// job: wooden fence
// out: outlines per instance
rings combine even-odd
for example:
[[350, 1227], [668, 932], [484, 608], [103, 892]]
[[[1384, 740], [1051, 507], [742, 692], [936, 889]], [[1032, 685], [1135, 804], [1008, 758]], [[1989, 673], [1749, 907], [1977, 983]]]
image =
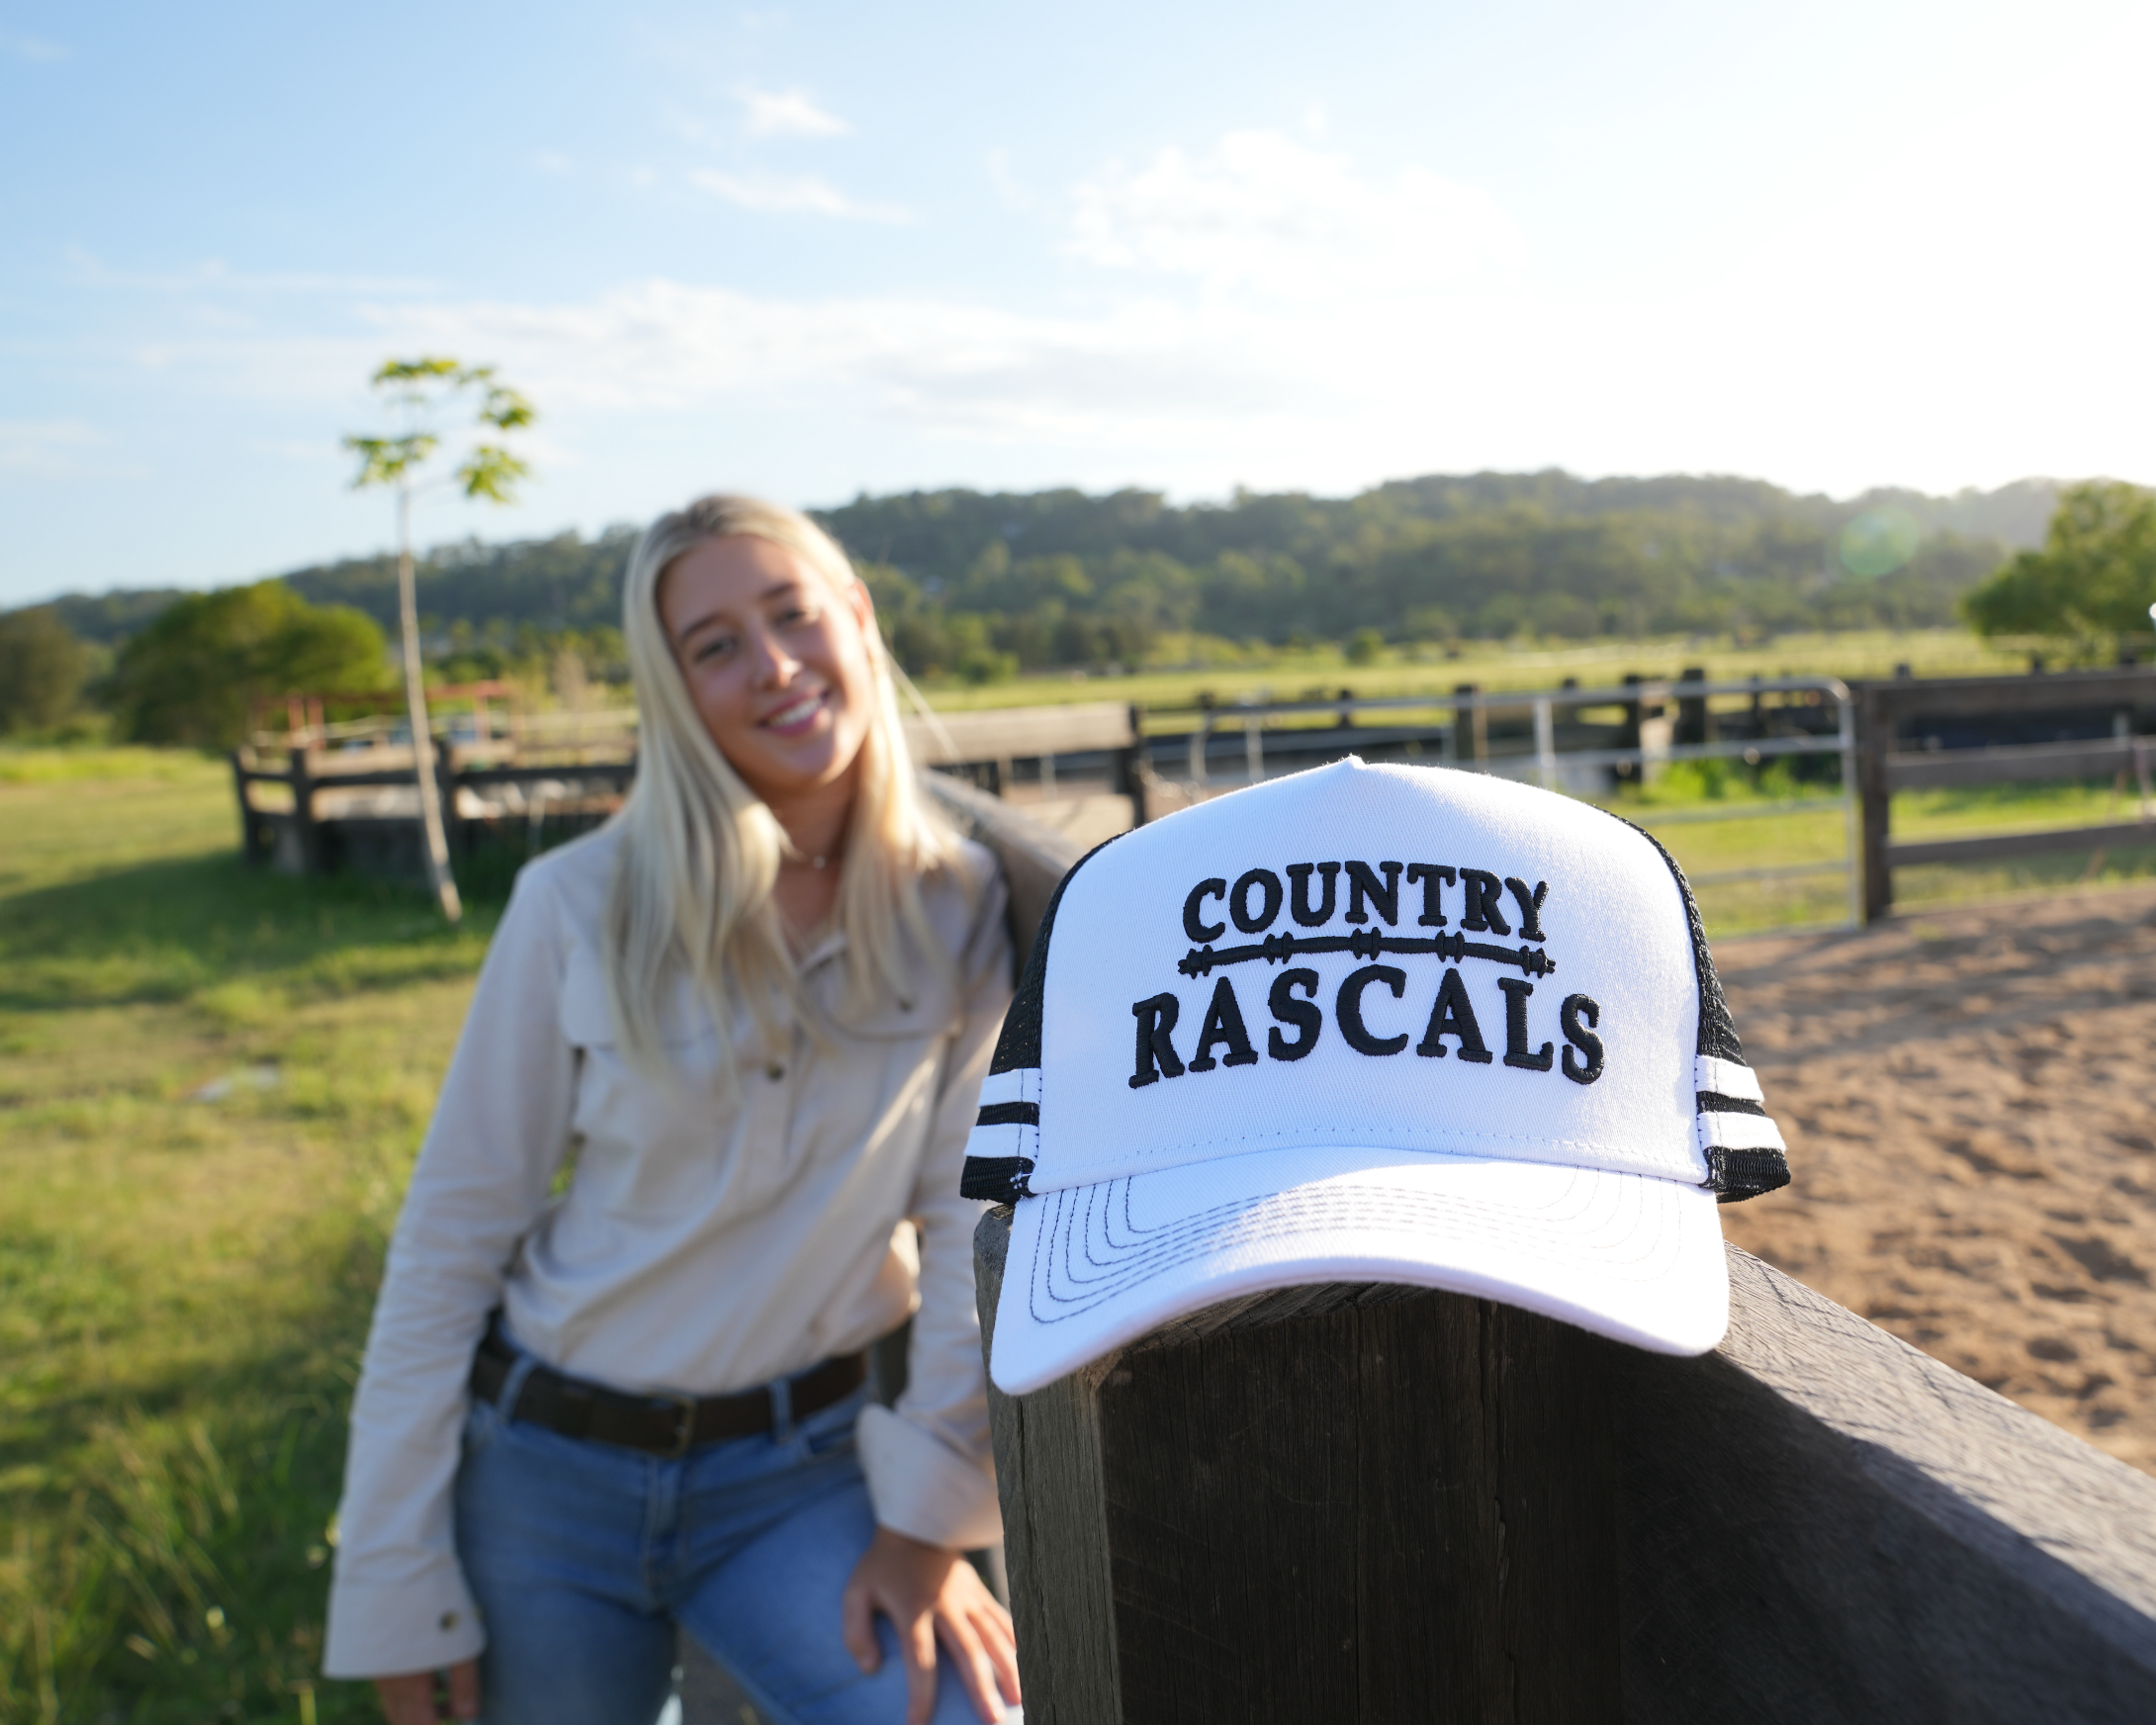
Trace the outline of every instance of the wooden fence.
[[[1972, 863], [2123, 845], [2156, 845], [2156, 822], [2152, 822], [2151, 772], [2156, 751], [2156, 669], [2123, 669], [2107, 672], [1930, 680], [1900, 679], [1858, 684], [1858, 783], [1865, 918], [1872, 921], [1892, 909], [1894, 869], [1925, 863]], [[1891, 797], [1899, 791], [2120, 775], [2131, 780], [2140, 800], [2139, 818], [2130, 822], [1929, 841], [1897, 841], [1891, 837]], [[1928, 747], [1922, 722], [1977, 719], [1992, 722], [2044, 715], [2070, 715], [2084, 720], [2093, 713], [2111, 718], [2111, 736], [1967, 748]]]
[[[245, 859], [296, 875], [353, 872], [418, 883], [426, 879], [411, 750], [407, 746], [382, 745], [345, 752], [303, 745], [283, 750], [283, 760], [249, 745], [230, 756]], [[439, 798], [453, 865], [469, 860], [483, 835], [532, 854], [572, 832], [596, 825], [614, 809], [635, 773], [634, 758], [525, 762], [503, 761], [498, 750], [444, 744], [436, 750], [434, 794]]]
[[919, 766], [955, 772], [997, 797], [1010, 795], [1020, 783], [1019, 762], [1031, 766], [1028, 781], [1038, 796], [1047, 797], [1098, 781], [1107, 794], [1129, 800], [1131, 826], [1144, 825], [1151, 814], [1138, 708], [1123, 702], [1092, 702], [1024, 708], [910, 715], [904, 721], [909, 746]]
[[[1489, 693], [1471, 688], [1414, 699], [1275, 703], [1198, 713], [1188, 732], [1146, 734], [1136, 710], [1119, 701], [908, 718], [908, 736], [920, 762], [999, 797], [1040, 801], [1091, 791], [1114, 820], [1141, 824], [1174, 802], [1202, 794], [1222, 770], [1250, 780], [1357, 752], [1371, 759], [1416, 759], [1530, 778], [1579, 794], [1603, 794], [1611, 778], [1679, 761], [1842, 755], [1843, 795], [1853, 767], [1862, 917], [1873, 920], [1892, 908], [1895, 869], [2156, 843], [2156, 669], [2014, 677], [1880, 681], [1845, 691], [1830, 679], [1712, 683], [1695, 674], [1671, 682]], [[323, 748], [311, 731], [280, 750], [251, 745], [232, 757], [245, 855], [295, 872], [356, 871], [423, 878], [408, 747]], [[604, 748], [564, 748], [567, 732], [537, 749], [498, 740], [447, 741], [437, 754], [437, 787], [455, 860], [486, 838], [531, 849], [605, 818], [634, 776], [633, 736], [619, 728]], [[2140, 804], [2134, 821], [1941, 840], [1897, 840], [1891, 834], [1891, 798], [1899, 791], [2109, 776], [2133, 786]], [[2046, 716], [2064, 719], [2065, 738], [1950, 747], [1932, 725], [1978, 737], [2017, 725], [2041, 730]], [[1697, 883], [1824, 872], [1843, 865], [1831, 862], [1745, 867]], [[1743, 818], [1762, 811], [1736, 801], [1662, 819]], [[1621, 724], [1584, 724], [1577, 715], [1598, 705], [1625, 713]], [[1736, 695], [1750, 700], [1745, 710], [1713, 710]], [[1313, 712], [1337, 718], [1332, 727], [1308, 728]], [[2111, 734], [2088, 736], [2093, 714]]]

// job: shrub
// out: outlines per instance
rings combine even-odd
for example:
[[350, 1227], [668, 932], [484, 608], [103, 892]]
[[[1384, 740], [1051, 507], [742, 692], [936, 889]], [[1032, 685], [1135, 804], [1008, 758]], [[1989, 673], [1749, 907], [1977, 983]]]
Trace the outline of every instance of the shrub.
[[122, 735], [136, 741], [229, 748], [240, 740], [253, 701], [294, 691], [371, 690], [391, 682], [383, 633], [370, 617], [346, 606], [313, 606], [281, 582], [272, 582], [190, 596], [175, 603], [123, 647], [114, 681], [114, 700]]
[[53, 725], [66, 718], [75, 708], [88, 667], [87, 650], [47, 606], [0, 615], [0, 733]]
[[2022, 552], [1965, 596], [1962, 609], [1979, 634], [2038, 634], [2076, 638], [2147, 631], [2150, 605], [2156, 601], [2156, 497], [2124, 483], [2095, 482], [2070, 487], [2062, 494], [2041, 551]]

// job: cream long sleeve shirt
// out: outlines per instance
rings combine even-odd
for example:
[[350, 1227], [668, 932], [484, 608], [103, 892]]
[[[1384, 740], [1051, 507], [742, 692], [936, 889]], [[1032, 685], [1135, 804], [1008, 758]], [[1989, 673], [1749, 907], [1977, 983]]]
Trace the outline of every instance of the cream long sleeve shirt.
[[[830, 1051], [795, 1026], [766, 1039], [744, 1009], [724, 1028], [741, 1075], [730, 1098], [716, 1082], [723, 1029], [684, 985], [664, 1019], [678, 1084], [655, 1084], [627, 1067], [610, 1023], [598, 944], [618, 831], [610, 826], [524, 867], [489, 953], [391, 1244], [353, 1411], [324, 1663], [328, 1676], [367, 1677], [432, 1669], [477, 1655], [486, 1641], [454, 1550], [451, 1498], [474, 1349], [497, 1306], [515, 1341], [555, 1368], [625, 1390], [714, 1395], [750, 1388], [860, 1347], [914, 1315], [908, 1387], [893, 1410], [870, 1407], [858, 1423], [859, 1452], [879, 1524], [936, 1544], [969, 1548], [999, 1539], [969, 1239], [981, 1207], [957, 1196], [964, 1145], [1011, 988], [1005, 888], [991, 855], [969, 844], [962, 862], [972, 889], [946, 876], [924, 883], [925, 904], [953, 974], [919, 960], [913, 996], [853, 1017]], [[803, 961], [809, 995], [835, 1015], [845, 987], [844, 937], [832, 935]]]

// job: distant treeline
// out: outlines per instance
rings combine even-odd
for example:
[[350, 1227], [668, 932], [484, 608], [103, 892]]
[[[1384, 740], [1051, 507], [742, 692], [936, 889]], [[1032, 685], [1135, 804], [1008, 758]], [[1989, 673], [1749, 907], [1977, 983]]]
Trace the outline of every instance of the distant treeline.
[[[1164, 636], [1195, 634], [1243, 644], [1342, 638], [1372, 630], [1392, 641], [1694, 633], [1764, 635], [1793, 630], [1950, 625], [1959, 595], [2001, 564], [2012, 548], [2040, 541], [2056, 493], [2040, 481], [1945, 499], [1879, 492], [1847, 503], [1793, 495], [1758, 481], [1681, 478], [1588, 482], [1554, 473], [1398, 481], [1345, 499], [1240, 494], [1229, 504], [1172, 507], [1152, 493], [983, 495], [963, 491], [862, 499], [820, 515], [868, 569], [889, 637], [910, 671], [970, 670], [987, 654], [1028, 667], [1142, 661]], [[1884, 574], [1856, 574], [1846, 556], [1854, 532], [1864, 553], [1901, 534], [1906, 553]]]
[[[1247, 646], [1377, 635], [1392, 641], [1708, 633], [1757, 637], [1790, 630], [1951, 625], [1959, 596], [2018, 550], [2040, 543], [2057, 490], [2037, 480], [1943, 499], [1888, 491], [1842, 502], [1741, 479], [1679, 477], [1589, 482], [1550, 473], [1430, 478], [1387, 484], [1349, 499], [1238, 493], [1229, 502], [1173, 506], [1153, 492], [918, 493], [870, 498], [817, 512], [865, 570], [895, 652], [914, 675], [989, 678], [1025, 667], [1133, 665], [1191, 650], [1195, 637]], [[430, 655], [456, 675], [496, 675], [574, 649], [603, 678], [618, 675], [619, 584], [636, 529], [617, 526], [597, 536], [439, 547], [422, 561], [419, 592]], [[299, 569], [282, 578], [311, 602], [349, 605], [395, 628], [395, 562], [385, 556]], [[78, 638], [111, 646], [136, 631], [177, 594], [136, 592], [61, 598], [51, 610]]]

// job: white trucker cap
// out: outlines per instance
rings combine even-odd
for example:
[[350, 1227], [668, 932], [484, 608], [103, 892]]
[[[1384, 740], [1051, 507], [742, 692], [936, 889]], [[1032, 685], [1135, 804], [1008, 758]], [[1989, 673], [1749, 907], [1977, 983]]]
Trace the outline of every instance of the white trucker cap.
[[1589, 804], [1478, 773], [1348, 760], [1208, 801], [1103, 845], [1066, 875], [1040, 926], [985, 1084], [963, 1175], [966, 1196], [1016, 1203], [990, 1366], [1004, 1392], [1029, 1393], [1184, 1313], [1275, 1287], [1336, 1281], [1419, 1285], [1507, 1302], [1657, 1352], [1696, 1355], [1717, 1345], [1728, 1324], [1728, 1285], [1716, 1206], [1787, 1184], [1785, 1147], [1738, 1042], [1683, 874], [1652, 837]]

